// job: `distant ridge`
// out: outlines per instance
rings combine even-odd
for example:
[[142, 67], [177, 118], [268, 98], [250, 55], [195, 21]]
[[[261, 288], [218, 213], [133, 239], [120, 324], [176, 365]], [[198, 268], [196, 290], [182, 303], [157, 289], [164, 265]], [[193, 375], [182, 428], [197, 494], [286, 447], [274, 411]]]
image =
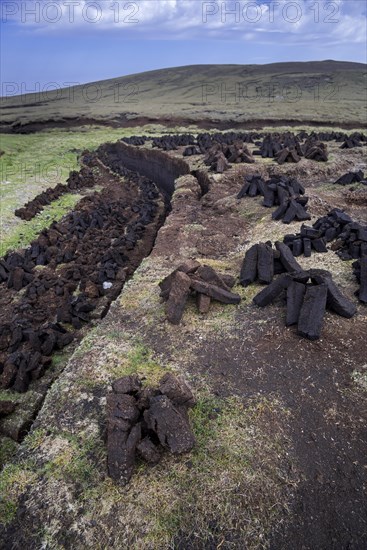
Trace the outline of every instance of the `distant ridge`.
[[300, 123], [354, 127], [363, 127], [367, 121], [366, 93], [367, 79], [367, 65], [353, 62], [327, 60], [321, 61], [275, 63], [264, 65], [194, 65], [154, 70], [122, 77], [51, 91], [41, 91], [31, 94], [1, 98], [1, 119], [0, 130], [5, 131], [34, 131], [47, 127], [73, 126], [84, 124], [99, 124], [115, 126], [126, 126], [154, 122], [174, 125], [192, 123], [207, 126], [233, 126], [277, 122]]

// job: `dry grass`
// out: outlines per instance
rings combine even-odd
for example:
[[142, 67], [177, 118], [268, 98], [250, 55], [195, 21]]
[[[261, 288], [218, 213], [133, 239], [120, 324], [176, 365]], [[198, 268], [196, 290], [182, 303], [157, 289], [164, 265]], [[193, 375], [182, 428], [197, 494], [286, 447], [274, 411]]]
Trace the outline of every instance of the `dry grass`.
[[[45, 498], [57, 479], [62, 494], [79, 489], [73, 509], [63, 510], [65, 517], [47, 536], [54, 549], [63, 539], [62, 529], [65, 522], [73, 524], [73, 548], [125, 548], [155, 550], [173, 548], [187, 548], [204, 549], [210, 546], [253, 550], [268, 547], [268, 534], [275, 520], [285, 515], [286, 509], [286, 497], [295, 484], [295, 477], [281, 470], [286, 456], [287, 442], [281, 423], [286, 423], [287, 413], [279, 402], [265, 400], [255, 401], [246, 408], [238, 399], [221, 400], [201, 389], [196, 408], [191, 411], [191, 420], [198, 444], [193, 452], [184, 457], [165, 456], [158, 466], [150, 467], [141, 462], [128, 488], [119, 487], [105, 476], [105, 457], [102, 451], [95, 461], [92, 453], [88, 457], [81, 443], [78, 449], [73, 441], [59, 447], [59, 453], [44, 466], [37, 482], [33, 481], [31, 495], [41, 487]], [[56, 497], [49, 505], [52, 518], [57, 516], [56, 512], [61, 503]], [[272, 423], [271, 438], [268, 426]], [[45, 475], [49, 480], [45, 489]]]

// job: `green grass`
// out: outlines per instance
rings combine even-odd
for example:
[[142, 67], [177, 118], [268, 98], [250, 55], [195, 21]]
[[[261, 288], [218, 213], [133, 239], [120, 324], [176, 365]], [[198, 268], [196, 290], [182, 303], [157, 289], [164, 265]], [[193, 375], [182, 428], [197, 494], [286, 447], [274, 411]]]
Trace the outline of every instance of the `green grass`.
[[105, 451], [103, 443], [93, 437], [85, 438], [72, 435], [67, 432], [57, 433], [57, 437], [65, 443], [62, 450], [50, 461], [45, 464], [39, 473], [44, 475], [53, 479], [62, 479], [69, 483], [77, 485], [80, 489], [81, 485], [86, 491], [94, 482], [96, 472], [92, 457], [96, 460], [100, 453]]
[[[21, 233], [23, 225], [28, 231], [26, 223], [14, 216], [14, 210], [23, 205], [48, 187], [53, 187], [58, 183], [65, 183], [71, 171], [79, 168], [78, 154], [86, 149], [94, 149], [108, 140], [116, 140], [124, 135], [123, 131], [94, 127], [87, 130], [82, 128], [75, 131], [53, 130], [46, 132], [30, 135], [0, 135], [0, 148], [5, 152], [0, 158], [0, 240], [2, 244], [6, 239], [12, 245], [17, 243], [17, 234]], [[45, 208], [46, 216], [41, 216], [41, 229], [47, 221], [47, 213], [50, 217], [50, 224], [54, 215], [57, 219], [75, 204], [75, 196], [65, 196]]]
[[137, 343], [133, 349], [125, 356], [122, 359], [119, 364], [111, 369], [111, 373], [115, 379], [116, 378], [132, 374], [138, 374], [143, 379], [143, 383], [151, 385], [157, 384], [162, 376], [169, 370], [158, 363], [153, 357], [153, 353], [145, 346], [139, 343]]
[[30, 222], [23, 221], [14, 215], [15, 210], [34, 198], [38, 194], [49, 187], [54, 187], [59, 183], [66, 183], [70, 171], [80, 169], [78, 158], [80, 153], [87, 149], [93, 151], [104, 142], [115, 141], [123, 137], [143, 133], [158, 135], [165, 133], [165, 128], [159, 125], [142, 128], [116, 129], [95, 126], [78, 128], [70, 130], [56, 129], [28, 135], [0, 135], [0, 149], [5, 152], [0, 158], [0, 257], [8, 250], [27, 246], [37, 235], [41, 230], [58, 220], [73, 208], [80, 198], [80, 195], [68, 194], [53, 202], [48, 206]]
[[8, 251], [27, 247], [39, 234], [44, 228], [48, 228], [53, 221], [58, 221], [71, 210], [77, 203], [81, 199], [81, 195], [67, 194], [46, 207], [30, 221], [24, 222], [18, 225], [11, 231], [9, 235], [4, 237], [0, 242], [0, 256], [3, 256]]
[[0, 474], [0, 524], [5, 526], [13, 520], [17, 511], [17, 500], [19, 496], [25, 489], [28, 484], [36, 477], [31, 468], [28, 464], [19, 465], [15, 464], [7, 464]]
[[6, 437], [0, 437], [0, 470], [2, 469], [5, 464], [11, 460], [15, 453], [18, 448], [18, 444], [10, 438]]

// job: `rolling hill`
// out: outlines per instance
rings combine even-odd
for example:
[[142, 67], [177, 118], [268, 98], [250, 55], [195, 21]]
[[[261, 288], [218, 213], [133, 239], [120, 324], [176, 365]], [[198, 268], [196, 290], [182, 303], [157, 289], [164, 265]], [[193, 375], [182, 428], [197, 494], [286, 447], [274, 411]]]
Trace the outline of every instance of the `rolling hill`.
[[213, 124], [224, 127], [249, 124], [253, 126], [277, 122], [288, 124], [301, 123], [350, 127], [363, 127], [367, 120], [366, 83], [367, 71], [365, 64], [327, 60], [319, 62], [297, 62], [262, 65], [198, 65], [156, 70], [68, 88], [42, 91], [38, 93], [1, 98], [1, 131], [10, 132], [34, 131], [45, 127], [74, 126], [91, 123], [103, 124], [118, 127], [140, 125], [146, 122], [155, 122], [179, 124], [196, 123], [203, 126]]

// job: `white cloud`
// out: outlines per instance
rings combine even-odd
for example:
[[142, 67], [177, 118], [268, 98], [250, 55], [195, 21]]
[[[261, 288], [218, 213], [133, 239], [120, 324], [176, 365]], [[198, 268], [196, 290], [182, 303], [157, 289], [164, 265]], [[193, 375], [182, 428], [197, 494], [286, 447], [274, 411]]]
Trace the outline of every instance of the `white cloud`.
[[123, 32], [122, 36], [127, 38], [168, 39], [209, 39], [213, 37], [232, 40], [268, 42], [275, 36], [281, 34], [283, 42], [292, 44], [298, 41], [305, 44], [310, 40], [320, 40], [320, 45], [333, 44], [336, 39], [341, 43], [366, 43], [366, 7], [364, 1], [356, 0], [237, 0], [208, 0], [75, 0], [11, 1], [1, 2], [3, 23], [10, 21], [30, 31], [59, 33], [72, 32]]

